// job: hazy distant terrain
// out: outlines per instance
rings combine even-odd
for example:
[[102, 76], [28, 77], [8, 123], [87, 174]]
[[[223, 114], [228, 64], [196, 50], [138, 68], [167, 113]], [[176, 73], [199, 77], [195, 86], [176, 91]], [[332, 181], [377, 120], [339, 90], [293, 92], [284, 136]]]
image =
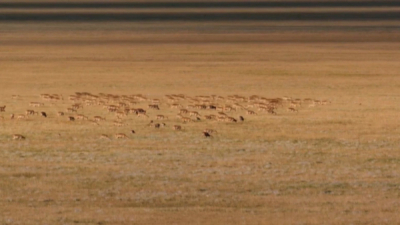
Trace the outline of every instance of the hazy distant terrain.
[[[268, 224], [399, 224], [398, 214], [400, 165], [400, 116], [400, 3], [395, 1], [93, 1], [0, 1], [0, 107], [6, 106], [0, 117], [0, 224]], [[244, 122], [231, 122], [205, 119], [208, 114], [237, 118], [244, 117]], [[192, 121], [184, 123], [179, 115], [181, 108], [199, 112], [199, 116], [191, 116]], [[262, 106], [271, 101], [277, 101], [275, 113], [267, 112]], [[124, 111], [137, 108], [146, 109], [148, 118]], [[195, 108], [200, 104], [217, 104], [218, 110]], [[216, 129], [211, 138], [205, 138], [202, 132], [206, 129]], [[76, 112], [66, 110], [74, 104], [82, 105]], [[25, 135], [26, 140], [13, 140], [13, 134]], [[116, 133], [125, 133], [128, 139], [115, 139]], [[83, 120], [69, 121], [68, 117], [86, 116]], [[118, 112], [106, 111], [111, 105], [118, 106]], [[171, 102], [170, 95], [187, 96]], [[49, 101], [43, 94], [61, 97]], [[39, 113], [24, 117], [28, 109]], [[165, 127], [155, 128], [153, 123], [166, 123]], [[155, 102], [159, 104], [160, 110], [149, 108]], [[173, 130], [174, 125], [182, 125], [183, 131]], [[42, 102], [43, 106], [33, 107], [31, 102]], [[99, 139], [101, 134], [109, 135], [110, 139]], [[95, 116], [105, 117], [100, 121], [94, 121]], [[162, 113], [164, 120], [156, 119]], [[75, 98], [82, 93], [85, 98]]]
[[[1, 12], [0, 21], [35, 21], [39, 22], [44, 21], [59, 22], [57, 21], [80, 22], [86, 22], [90, 21], [97, 22], [126, 21], [137, 22], [156, 21], [160, 22], [171, 21], [229, 21], [233, 22], [242, 21], [360, 21], [398, 21], [400, 18], [400, 3], [396, 1], [294, 1], [252, 1], [248, 2], [230, 1], [196, 2], [194, 1], [171, 1], [153, 2], [149, 1], [143, 2], [126, 1], [120, 2], [97, 2], [93, 1], [73, 2], [41, 2], [37, 1], [23, 2], [4, 2], [0, 3], [0, 8]], [[107, 12], [99, 11], [99, 9], [107, 9]], [[126, 10], [136, 10], [131, 12]], [[77, 12], [78, 8], [82, 11]]]

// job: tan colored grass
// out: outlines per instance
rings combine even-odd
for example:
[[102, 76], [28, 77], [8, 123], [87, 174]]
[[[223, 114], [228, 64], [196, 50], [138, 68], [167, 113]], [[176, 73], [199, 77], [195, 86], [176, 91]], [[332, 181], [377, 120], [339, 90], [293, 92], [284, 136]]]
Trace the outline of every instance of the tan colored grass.
[[[42, 45], [22, 44], [17, 45], [0, 45], [0, 68], [0, 105], [7, 105], [0, 131], [0, 222], [6, 224], [74, 224], [325, 224], [395, 224], [399, 222], [397, 210], [400, 167], [399, 93], [400, 43], [231, 43], [157, 43], [149, 44], [131, 43]], [[143, 94], [153, 98], [160, 98], [166, 94], [208, 95], [213, 94], [225, 96], [235, 94], [249, 96], [255, 94], [267, 97], [283, 97], [327, 99], [333, 101], [331, 105], [311, 107], [300, 106], [298, 114], [278, 108], [276, 117], [262, 112], [257, 115], [246, 115], [244, 111], [229, 113], [237, 118], [241, 114], [247, 119], [241, 124], [202, 122], [183, 124], [175, 117], [176, 110], [161, 104], [161, 111], [148, 110], [151, 119], [160, 114], [168, 116], [166, 128], [156, 129], [146, 126], [150, 119], [131, 116], [123, 119], [127, 126], [113, 127], [114, 116], [98, 106], [85, 107], [77, 112], [89, 117], [100, 116], [107, 118], [96, 126], [87, 121], [68, 122], [66, 116], [58, 117], [56, 112], [65, 110], [72, 104], [67, 100], [45, 105], [37, 110], [47, 112], [48, 118], [31, 116], [25, 121], [10, 120], [7, 115], [24, 113], [32, 101], [41, 101], [40, 93], [62, 94], [65, 99], [76, 91], [118, 94]], [[101, 134], [111, 135], [124, 132], [130, 138], [118, 140], [99, 140]], [[219, 132], [211, 139], [205, 139], [202, 134], [203, 129], [214, 129]], [[11, 141], [14, 133], [25, 135], [25, 141]], [[181, 124], [185, 129], [180, 132], [172, 131], [173, 124]], [[53, 38], [61, 34], [46, 34], [46, 38]], [[141, 103], [136, 107], [145, 107], [147, 103]], [[17, 100], [11, 95], [21, 95]], [[129, 133], [132, 128], [137, 134]]]

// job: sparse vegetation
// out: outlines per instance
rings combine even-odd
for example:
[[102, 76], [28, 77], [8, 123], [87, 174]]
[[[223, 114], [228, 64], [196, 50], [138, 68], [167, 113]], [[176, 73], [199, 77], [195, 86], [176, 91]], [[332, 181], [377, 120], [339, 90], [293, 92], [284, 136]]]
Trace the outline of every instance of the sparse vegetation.
[[[187, 33], [179, 34], [173, 28], [175, 23], [169, 22], [167, 35], [156, 31], [161, 26], [154, 23], [95, 24], [83, 23], [74, 28], [73, 23], [54, 25], [46, 23], [34, 24], [14, 23], [0, 24], [5, 29], [0, 38], [0, 71], [0, 224], [353, 224], [398, 224], [400, 158], [399, 99], [400, 46], [397, 33], [383, 33], [365, 37], [369, 42], [357, 42], [367, 34], [354, 32], [309, 34], [285, 32], [232, 34], [228, 38], [221, 30], [217, 34], [195, 33], [202, 23], [177, 23], [176, 27], [191, 27]], [[230, 106], [238, 109], [224, 112], [238, 122], [216, 121], [210, 114], [217, 114], [217, 110], [190, 108], [182, 117], [191, 119], [186, 122], [176, 115], [193, 102], [187, 99], [169, 102], [165, 95], [184, 94], [188, 96], [223, 96], [215, 107]], [[148, 99], [125, 107], [126, 100], [100, 104], [96, 101], [69, 99], [76, 92], [87, 92], [94, 95], [137, 96], [141, 94]], [[290, 105], [288, 99], [272, 113], [261, 105], [249, 106], [259, 100], [228, 102], [226, 98], [233, 95], [243, 96], [247, 99], [254, 95], [275, 99], [282, 98], [300, 99], [301, 104]], [[125, 108], [146, 110], [137, 116], [135, 111], [124, 112]], [[262, 26], [269, 23], [249, 23], [238, 26]], [[14, 133], [23, 135], [25, 140], [13, 140]], [[299, 22], [286, 22], [285, 26], [299, 26]], [[223, 27], [223, 22], [203, 26]], [[120, 132], [128, 138], [114, 139]], [[116, 112], [112, 106], [103, 109], [103, 105], [117, 105]], [[205, 138], [202, 132], [208, 132], [213, 138]], [[16, 120], [18, 114], [23, 114], [27, 118]], [[26, 115], [27, 109], [39, 113]]]

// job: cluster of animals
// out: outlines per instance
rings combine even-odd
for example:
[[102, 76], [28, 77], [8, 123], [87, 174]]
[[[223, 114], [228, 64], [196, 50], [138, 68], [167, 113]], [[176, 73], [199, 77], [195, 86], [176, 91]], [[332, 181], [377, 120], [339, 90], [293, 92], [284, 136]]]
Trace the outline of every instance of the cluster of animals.
[[[101, 107], [103, 110], [102, 114], [113, 117], [113, 125], [117, 127], [121, 127], [125, 125], [125, 121], [130, 115], [150, 120], [147, 126], [159, 129], [166, 126], [166, 121], [170, 122], [174, 120], [161, 112], [165, 109], [168, 109], [170, 114], [174, 112], [179, 124], [172, 125], [173, 130], [179, 131], [184, 130], [184, 125], [188, 123], [210, 121], [214, 121], [226, 123], [236, 123], [246, 121], [243, 115], [250, 116], [263, 114], [277, 115], [277, 112], [298, 112], [301, 107], [313, 107], [319, 105], [325, 105], [331, 102], [327, 100], [305, 99], [296, 99], [288, 97], [272, 98], [268, 98], [257, 95], [253, 95], [248, 97], [237, 95], [230, 95], [225, 97], [216, 95], [202, 95], [193, 97], [182, 94], [178, 94], [166, 95], [161, 98], [150, 98], [140, 94], [133, 95], [93, 94], [86, 92], [77, 92], [66, 99], [62, 95], [56, 94], [40, 94], [42, 102], [30, 102], [29, 106], [33, 108], [42, 108], [46, 105], [55, 106], [59, 107], [60, 103], [70, 105], [63, 110], [53, 113], [59, 117], [66, 117], [67, 121], [73, 122], [77, 120], [86, 121], [91, 123], [97, 125], [107, 120], [105, 116], [98, 115], [91, 117], [84, 114], [84, 108], [91, 107]], [[39, 115], [48, 119], [48, 113], [43, 110], [26, 109], [25, 113], [16, 114], [12, 113], [10, 117], [11, 120], [26, 120], [33, 116]], [[129, 138], [125, 133], [117, 133], [111, 136], [106, 134], [101, 134], [99, 138], [106, 139], [113, 137], [117, 139]], [[202, 134], [205, 138], [210, 138], [218, 132], [213, 129], [203, 129]], [[15, 134], [11, 137], [15, 140], [24, 140], [26, 137], [20, 134]], [[0, 107], [0, 113], [6, 112], [6, 105]], [[13, 99], [20, 100], [21, 96], [12, 96]], [[128, 132], [135, 134], [134, 129]], [[3, 115], [0, 119], [4, 119]], [[235, 114], [238, 116], [231, 116]]]

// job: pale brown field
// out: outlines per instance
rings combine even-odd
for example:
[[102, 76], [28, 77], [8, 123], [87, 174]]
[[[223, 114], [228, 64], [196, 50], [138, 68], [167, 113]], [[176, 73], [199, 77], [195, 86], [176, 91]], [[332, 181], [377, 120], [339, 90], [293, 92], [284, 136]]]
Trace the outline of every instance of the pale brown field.
[[[91, 25], [80, 31], [86, 24], [75, 24], [78, 29], [73, 31], [66, 25], [54, 31], [44, 23], [29, 31], [29, 24], [3, 24], [4, 33], [0, 36], [0, 105], [7, 105], [6, 112], [0, 112], [0, 162], [0, 224], [395, 224], [400, 223], [398, 214], [400, 180], [400, 103], [400, 44], [397, 32], [380, 34], [348, 32], [314, 33], [310, 32], [238, 33], [199, 33], [194, 31], [175, 33], [172, 29], [166, 34], [146, 30], [102, 32]], [[98, 106], [88, 106], [58, 118], [57, 113], [73, 105], [67, 97], [77, 92], [103, 93], [121, 95], [143, 94], [149, 98], [162, 98], [167, 94], [242, 96], [258, 95], [269, 98], [288, 96], [293, 98], [329, 100], [332, 104], [310, 107], [304, 103], [295, 114], [279, 107], [276, 116], [256, 111], [258, 115], [247, 115], [244, 110], [226, 113], [237, 118], [241, 115], [245, 117], [244, 123], [233, 123], [202, 121], [185, 124], [175, 117], [179, 109], [170, 109], [164, 99], [160, 105], [161, 111], [147, 109], [148, 102], [136, 105], [147, 110], [150, 118], [139, 118], [131, 114], [122, 119], [124, 126], [112, 126], [117, 117]], [[70, 122], [66, 118], [77, 114], [106, 117], [97, 126], [85, 120]], [[11, 120], [9, 114], [24, 114], [27, 109], [47, 112], [48, 118], [33, 115], [25, 120]], [[159, 114], [167, 116], [166, 127], [155, 129], [146, 125]], [[43, 93], [63, 95], [64, 100], [51, 103], [39, 98]], [[205, 139], [201, 133], [205, 128], [218, 130], [211, 138]], [[129, 138], [116, 140], [112, 135], [123, 132]], [[32, 108], [28, 102], [44, 102], [44, 107]], [[24, 135], [26, 140], [12, 140], [12, 134]], [[126, 23], [125, 27], [134, 26], [145, 28], [144, 24]], [[174, 124], [183, 126], [183, 131], [173, 131]], [[208, 110], [196, 110], [202, 115], [215, 113]], [[111, 139], [99, 139], [101, 134], [107, 134]], [[147, 28], [158, 25], [149, 23]], [[191, 26], [183, 23], [177, 26]], [[207, 26], [220, 26], [216, 23]]]

